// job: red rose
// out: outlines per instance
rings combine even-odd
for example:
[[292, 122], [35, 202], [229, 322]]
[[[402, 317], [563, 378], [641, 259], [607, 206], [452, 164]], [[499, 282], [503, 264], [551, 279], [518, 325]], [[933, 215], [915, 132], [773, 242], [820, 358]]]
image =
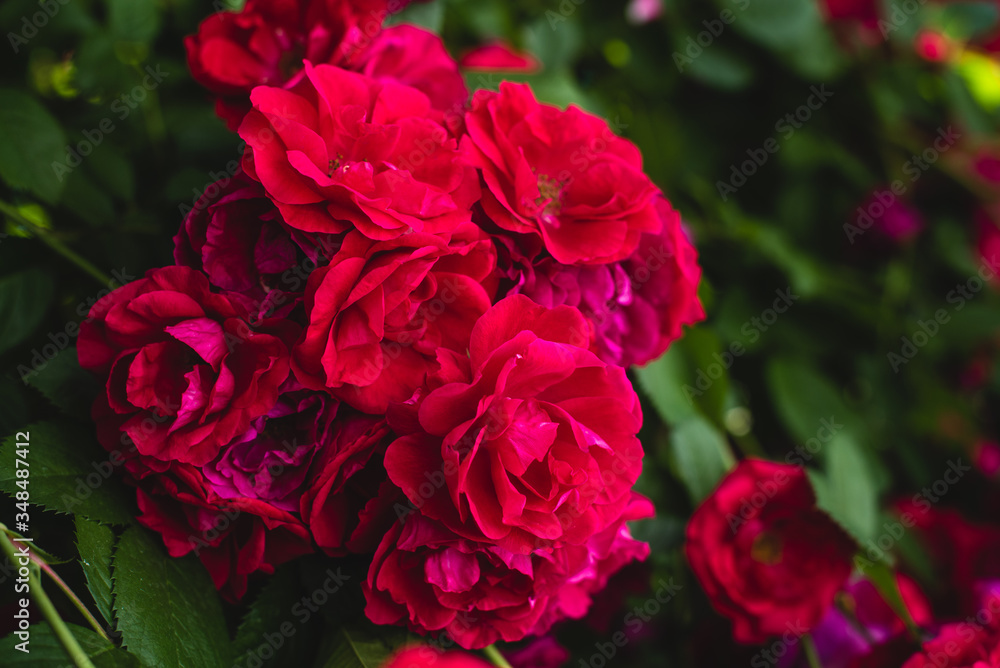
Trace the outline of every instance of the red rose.
[[1000, 636], [985, 629], [976, 623], [963, 622], [944, 625], [936, 637], [923, 643], [921, 651], [915, 654], [903, 664], [902, 668], [1000, 668]]
[[640, 404], [623, 369], [603, 363], [591, 352], [574, 344], [588, 336], [589, 326], [577, 310], [567, 307], [545, 309], [520, 294], [501, 300], [476, 323], [469, 342], [471, 374], [430, 391], [416, 404], [390, 412], [390, 423], [401, 436], [386, 451], [386, 468], [392, 480], [422, 512], [467, 538], [495, 541], [511, 552], [525, 555], [541, 545], [584, 542], [620, 518], [641, 470], [642, 448], [636, 436], [642, 421]]
[[648, 504], [638, 501], [631, 512], [583, 545], [538, 550], [530, 555], [516, 554], [498, 545], [463, 539], [436, 522], [419, 514], [409, 515], [404, 524], [396, 523], [378, 547], [363, 588], [367, 602], [366, 615], [377, 624], [402, 624], [419, 634], [443, 630], [462, 647], [469, 649], [481, 648], [499, 640], [518, 641], [530, 634], [542, 635], [558, 620], [583, 617], [591, 601], [590, 595], [604, 587], [609, 576], [630, 560], [648, 556], [648, 546], [633, 539], [623, 521], [648, 514]]
[[740, 462], [693, 514], [687, 529], [686, 554], [692, 569], [708, 595], [713, 607], [734, 622], [733, 635], [741, 643], [758, 643], [786, 632], [789, 628], [810, 629], [820, 621], [850, 573], [854, 543], [840, 527], [817, 507], [814, 493], [804, 468], [751, 459]]
[[393, 240], [375, 242], [354, 231], [348, 234], [341, 248], [328, 265], [313, 272], [308, 281], [305, 299], [308, 327], [293, 352], [293, 367], [299, 380], [308, 387], [327, 390], [354, 407], [367, 413], [384, 414], [390, 401], [406, 401], [423, 382], [425, 375], [436, 367], [435, 357], [439, 350], [465, 351], [474, 321], [489, 308], [495, 289], [495, 252], [489, 238], [471, 223], [456, 228], [450, 241], [445, 237], [415, 232]]
[[399, 492], [387, 479], [381, 460], [384, 453], [383, 439], [389, 433], [384, 418], [352, 414], [344, 406], [336, 424], [336, 431], [316, 456], [308, 482], [309, 487], [301, 496], [301, 516], [308, 525], [315, 542], [330, 555], [372, 552], [395, 517], [392, 513], [392, 504], [398, 498]]
[[468, 70], [487, 72], [516, 72], [529, 74], [536, 73], [542, 69], [542, 65], [534, 55], [529, 52], [519, 52], [510, 45], [502, 41], [497, 41], [468, 50], [462, 56], [460, 62], [461, 67]]
[[237, 292], [253, 300], [263, 315], [267, 310], [290, 305], [301, 296], [310, 270], [315, 269], [317, 262], [325, 263], [339, 246], [339, 237], [308, 234], [287, 226], [259, 183], [239, 172], [232, 177], [212, 184], [191, 210], [174, 239], [175, 247], [174, 253], [175, 263], [204, 271], [211, 284], [227, 291]]
[[218, 12], [202, 21], [197, 33], [185, 39], [188, 65], [194, 79], [217, 95], [216, 112], [235, 131], [250, 108], [249, 93], [257, 85], [284, 86], [293, 85], [302, 75], [304, 60], [319, 64], [347, 65], [358, 57], [373, 35], [377, 34], [388, 12], [386, 0], [248, 0], [240, 13]]
[[491, 664], [473, 655], [456, 651], [444, 652], [428, 646], [412, 646], [396, 652], [381, 668], [491, 668]]
[[149, 271], [145, 277], [127, 284], [98, 301], [81, 327], [77, 349], [81, 366], [106, 379], [106, 393], [98, 397], [93, 410], [102, 443], [110, 450], [120, 447], [117, 431], [121, 430], [141, 454], [201, 466], [212, 460], [223, 446], [248, 429], [252, 420], [268, 413], [276, 403], [280, 387], [289, 376], [289, 345], [299, 329], [289, 322], [268, 319], [250, 327], [250, 312], [239, 295], [212, 293], [205, 275], [186, 267], [166, 267]]
[[624, 259], [636, 249], [642, 232], [658, 233], [662, 225], [655, 208], [656, 187], [643, 172], [640, 152], [632, 143], [613, 134], [606, 122], [573, 106], [564, 111], [538, 103], [527, 85], [503, 82], [499, 92], [480, 90], [475, 93], [471, 110], [466, 117], [468, 135], [461, 140], [482, 172], [484, 185], [482, 205], [487, 215], [504, 230], [541, 236], [547, 251], [561, 264], [602, 264]]
[[174, 462], [162, 470], [158, 466], [156, 471], [146, 468], [146, 461], [132, 459], [127, 463], [131, 473], [140, 479], [138, 490], [139, 523], [161, 534], [170, 556], [179, 557], [194, 552], [209, 572], [214, 584], [230, 600], [239, 600], [246, 593], [248, 576], [253, 572], [273, 573], [276, 566], [313, 551], [307, 528], [295, 516], [261, 500], [246, 498], [223, 499], [214, 494], [211, 483], [194, 467]]
[[405, 24], [388, 28], [380, 32], [361, 56], [357, 65], [354, 69], [376, 80], [386, 82], [394, 81], [417, 89], [425, 93], [434, 109], [443, 112], [443, 118], [449, 127], [454, 121], [462, 119], [468, 100], [469, 94], [457, 63], [449, 54], [440, 37], [419, 27]]
[[312, 66], [306, 62], [305, 78], [291, 90], [261, 86], [251, 93], [252, 107], [238, 130], [248, 144], [243, 169], [262, 184], [288, 224], [303, 231], [337, 233], [355, 227], [368, 237], [377, 240], [391, 239], [411, 231], [446, 232], [471, 219], [471, 206], [481, 195], [475, 171], [463, 158], [456, 140], [435, 117], [429, 98], [421, 91], [398, 83], [382, 81], [327, 65]]

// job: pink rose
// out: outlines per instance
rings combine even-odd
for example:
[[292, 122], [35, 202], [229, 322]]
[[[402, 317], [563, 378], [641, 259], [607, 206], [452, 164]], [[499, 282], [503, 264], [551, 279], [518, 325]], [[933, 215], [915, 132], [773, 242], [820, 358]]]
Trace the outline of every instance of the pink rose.
[[510, 293], [526, 295], [539, 304], [548, 307], [564, 304], [578, 308], [594, 328], [597, 355], [606, 363], [627, 366], [644, 364], [660, 356], [682, 334], [682, 327], [703, 320], [705, 314], [697, 295], [701, 271], [697, 263], [697, 253], [682, 226], [679, 214], [672, 209], [665, 198], [658, 197], [657, 210], [663, 222], [663, 229], [659, 234], [642, 234], [638, 248], [626, 260], [604, 265], [564, 265], [547, 256], [533, 262], [525, 258], [532, 251], [516, 247], [523, 238], [499, 237], [506, 276], [513, 282]]

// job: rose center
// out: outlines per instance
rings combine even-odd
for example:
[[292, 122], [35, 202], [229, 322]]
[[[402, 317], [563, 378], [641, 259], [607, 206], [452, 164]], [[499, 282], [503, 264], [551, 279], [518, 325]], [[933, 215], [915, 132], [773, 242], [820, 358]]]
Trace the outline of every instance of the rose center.
[[553, 219], [561, 211], [561, 201], [562, 183], [559, 181], [545, 174], [539, 174], [537, 180], [540, 195], [535, 202], [536, 206], [540, 207], [542, 216], [549, 220], [546, 221], [555, 224], [559, 222]]
[[751, 550], [751, 558], [760, 563], [767, 565], [773, 565], [779, 563], [782, 557], [783, 541], [781, 537], [773, 532], [763, 531], [755, 537]]

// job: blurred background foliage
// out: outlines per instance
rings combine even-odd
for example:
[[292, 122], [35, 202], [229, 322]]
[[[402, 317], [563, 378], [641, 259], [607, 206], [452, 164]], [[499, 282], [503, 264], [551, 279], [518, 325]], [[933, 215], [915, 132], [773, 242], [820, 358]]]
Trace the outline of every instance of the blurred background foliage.
[[[1000, 377], [994, 370], [1000, 318], [997, 282], [973, 291], [981, 260], [977, 243], [994, 222], [999, 187], [970, 166], [985, 151], [1000, 157], [1000, 63], [976, 43], [999, 29], [996, 2], [899, 2], [882, 6], [890, 30], [827, 21], [818, 0], [664, 0], [660, 16], [641, 22], [634, 3], [587, 0], [437, 0], [413, 6], [392, 21], [411, 21], [440, 32], [454, 55], [499, 38], [536, 56], [543, 66], [535, 75], [468, 72], [469, 88], [495, 88], [503, 78], [530, 81], [540, 99], [560, 105], [575, 104], [600, 115], [643, 150], [647, 170], [682, 214], [700, 253], [707, 318], [654, 364], [633, 373], [648, 403], [643, 439], [648, 453], [640, 488], [657, 502], [658, 517], [636, 528], [653, 546], [652, 567], [624, 573], [600, 608], [611, 632], [622, 625], [625, 591], [641, 603], [659, 580], [673, 578], [683, 590], [625, 651], [632, 666], [700, 665], [730, 637], [726, 625], [712, 613], [682, 561], [685, 519], [732, 462], [731, 450], [781, 460], [814, 438], [823, 444], [810, 459], [821, 504], [863, 541], [876, 536], [888, 503], [936, 480], [956, 455], [970, 461], [996, 436], [995, 409]], [[80, 321], [113, 271], [130, 278], [173, 260], [171, 238], [194, 199], [242, 155], [241, 143], [215, 116], [209, 96], [187, 74], [182, 41], [209, 12], [240, 3], [182, 0], [4, 0], [0, 9], [5, 44], [0, 47], [0, 332], [0, 424], [5, 435], [50, 415], [53, 391], [85, 408], [88, 387], [59, 375], [70, 362], [49, 363], [45, 346], [73, 346], [66, 324]], [[902, 240], [875, 227], [853, 234], [862, 205], [896, 180], [903, 184], [902, 198], [922, 224]], [[33, 535], [57, 554], [74, 554], [72, 520], [38, 513]], [[979, 481], [955, 488], [946, 500], [974, 517], [985, 512]], [[593, 634], [571, 624], [559, 635], [578, 657], [594, 654]], [[930, 59], [915, 46], [928, 29], [943, 39], [944, 56]], [[915, 163], [941, 133], [959, 136], [936, 159]], [[924, 339], [916, 334], [943, 308], [949, 319]], [[40, 352], [44, 367], [26, 387], [20, 376]], [[91, 447], [86, 422], [79, 422], [80, 447]], [[790, 295], [784, 313], [770, 312], [781, 294]], [[968, 286], [969, 297], [953, 297], [958, 285]], [[808, 108], [817, 89], [827, 100]], [[919, 572], [919, 549], [908, 552]], [[918, 352], [909, 360], [904, 337]], [[79, 582], [70, 563], [65, 578]]]

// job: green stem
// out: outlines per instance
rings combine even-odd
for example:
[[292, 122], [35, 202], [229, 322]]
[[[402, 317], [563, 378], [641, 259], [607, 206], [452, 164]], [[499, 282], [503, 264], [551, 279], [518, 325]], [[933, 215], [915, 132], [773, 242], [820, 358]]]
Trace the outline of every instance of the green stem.
[[16, 208], [5, 202], [0, 201], [0, 211], [10, 217], [57, 253], [61, 255], [103, 285], [106, 286], [112, 281], [111, 277], [104, 273], [93, 264], [72, 250], [48, 231], [38, 226], [19, 212]]
[[[53, 630], [59, 642], [77, 668], [96, 668], [64, 622], [53, 604], [43, 590], [37, 574], [37, 570], [29, 568], [28, 581], [30, 595]], [[19, 554], [12, 542], [4, 531], [0, 531], [0, 546], [13, 566], [17, 564]]]
[[512, 668], [510, 664], [503, 656], [495, 644], [491, 644], [482, 650], [491, 663], [499, 668]]
[[806, 634], [802, 639], [804, 651], [810, 668], [823, 668], [814, 640], [810, 634]]
[[56, 584], [71, 601], [88, 622], [93, 629], [106, 640], [111, 641], [104, 629], [79, 598], [59, 576], [50, 565], [45, 562], [35, 553], [31, 552], [30, 557]]

